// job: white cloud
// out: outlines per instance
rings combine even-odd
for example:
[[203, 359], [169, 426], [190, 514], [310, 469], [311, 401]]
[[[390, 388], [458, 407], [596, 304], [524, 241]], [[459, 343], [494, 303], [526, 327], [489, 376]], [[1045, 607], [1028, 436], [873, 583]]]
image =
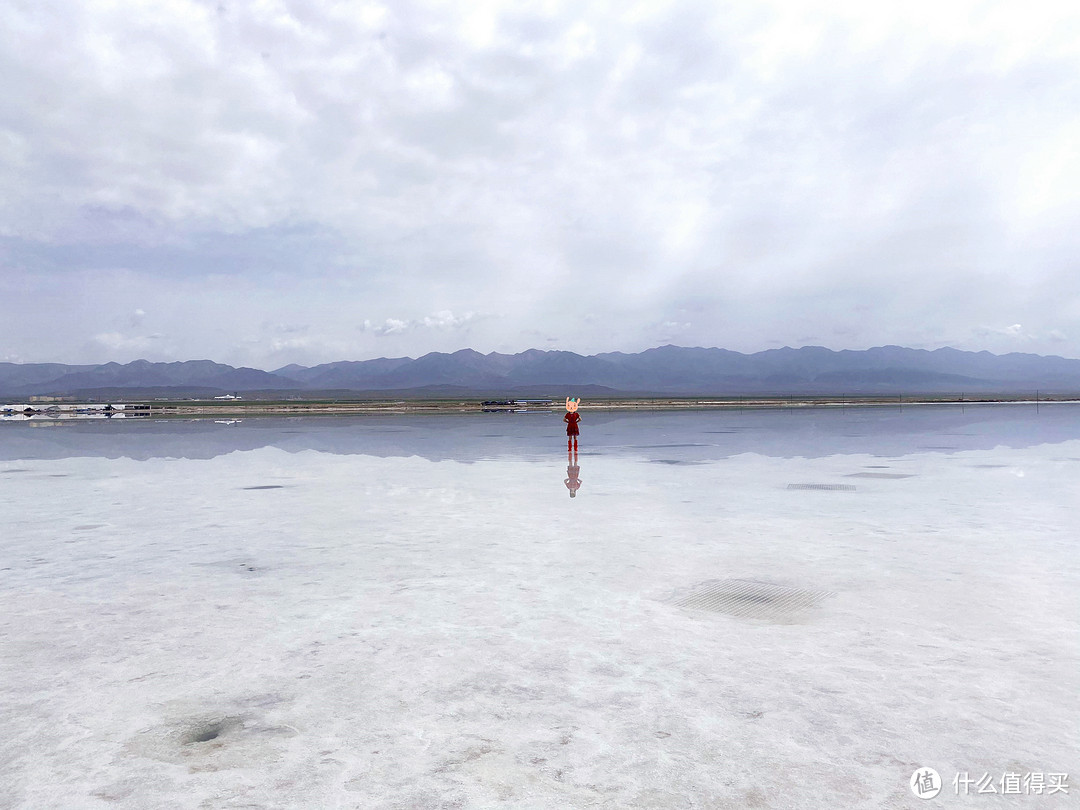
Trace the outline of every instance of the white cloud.
[[457, 317], [451, 310], [443, 310], [421, 318], [410, 320], [387, 318], [382, 323], [376, 324], [366, 318], [358, 329], [362, 331], [367, 331], [381, 337], [401, 334], [407, 331], [420, 329], [431, 330], [457, 330], [470, 324], [475, 318], [475, 313], [470, 312]]
[[97, 334], [92, 337], [93, 343], [107, 350], [113, 356], [118, 356], [126, 359], [159, 359], [165, 356], [169, 348], [163, 346], [163, 342], [169, 340], [165, 334], [156, 333], [145, 335], [127, 335], [120, 332], [106, 332]]
[[292, 338], [275, 338], [270, 341], [269, 345], [271, 352], [275, 353], [290, 352], [298, 350], [305, 350], [311, 348], [313, 344], [313, 339], [305, 337], [294, 337]]
[[474, 313], [470, 312], [460, 316], [455, 316], [453, 312], [449, 310], [443, 310], [432, 315], [424, 317], [419, 323], [428, 328], [447, 329], [456, 329], [464, 326], [474, 319]]
[[373, 330], [377, 335], [388, 335], [399, 334], [411, 326], [409, 322], [391, 318], [388, 318], [383, 325], [374, 327]]
[[[542, 3], [287, 3], [224, 4], [171, 0], [154, 4], [5, 4], [0, 7], [0, 69], [6, 77], [0, 140], [0, 320], [19, 326], [10, 352], [33, 359], [105, 359], [134, 347], [81, 338], [159, 329], [176, 355], [275, 363], [278, 351], [302, 359], [446, 350], [527, 348], [539, 332], [578, 352], [645, 348], [661, 338], [751, 351], [809, 335], [832, 335], [839, 347], [956, 341], [974, 349], [1022, 339], [1030, 349], [1080, 355], [1074, 328], [1080, 296], [1076, 138], [1080, 66], [1080, 10], [1042, 2], [791, 2]], [[1033, 326], [1018, 336], [980, 328], [1016, 320]], [[265, 324], [318, 323], [305, 333], [271, 332]], [[379, 313], [358, 331], [357, 314]]]

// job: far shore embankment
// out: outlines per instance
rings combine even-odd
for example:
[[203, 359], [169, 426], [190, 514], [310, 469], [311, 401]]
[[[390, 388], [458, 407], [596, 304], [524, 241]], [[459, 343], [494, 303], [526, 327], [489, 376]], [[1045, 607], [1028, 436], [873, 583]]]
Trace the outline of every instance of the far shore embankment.
[[[318, 416], [362, 414], [428, 414], [563, 411], [565, 403], [554, 398], [550, 403], [533, 400], [482, 401], [477, 399], [451, 399], [333, 400], [235, 400], [221, 401], [199, 400], [143, 400], [140, 415], [157, 417]], [[1070, 396], [1039, 397], [999, 395], [955, 397], [903, 395], [854, 397], [836, 396], [795, 396], [731, 397], [634, 397], [585, 400], [581, 408], [593, 411], [652, 411], [720, 409], [790, 409], [888, 407], [926, 405], [1031, 404], [1035, 405], [1080, 401], [1080, 397]]]

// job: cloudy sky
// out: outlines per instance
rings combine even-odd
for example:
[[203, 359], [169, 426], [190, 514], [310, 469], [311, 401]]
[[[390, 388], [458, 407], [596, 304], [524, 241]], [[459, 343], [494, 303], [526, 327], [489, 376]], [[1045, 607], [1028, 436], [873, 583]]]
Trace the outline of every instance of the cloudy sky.
[[596, 3], [463, 0], [457, 3], [241, 0], [3, 0], [0, 20], [0, 362], [209, 359], [264, 368], [472, 348], [486, 352], [554, 348], [590, 353], [675, 343], [753, 351], [786, 345], [860, 349], [885, 344], [1080, 355], [1080, 11], [1063, 2], [704, 0]]

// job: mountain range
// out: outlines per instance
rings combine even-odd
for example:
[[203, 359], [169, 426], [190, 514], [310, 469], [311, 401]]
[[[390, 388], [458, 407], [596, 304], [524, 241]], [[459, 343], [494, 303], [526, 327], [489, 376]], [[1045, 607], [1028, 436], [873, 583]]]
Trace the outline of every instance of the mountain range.
[[293, 364], [271, 371], [225, 365], [206, 360], [164, 363], [139, 360], [124, 364], [81, 365], [0, 363], [0, 399], [41, 395], [88, 397], [212, 396], [227, 393], [312, 397], [321, 395], [422, 396], [509, 396], [578, 394], [591, 397], [629, 395], [859, 395], [992, 393], [1009, 394], [1080, 392], [1080, 360], [1018, 353], [999, 355], [946, 348], [926, 350], [887, 346], [857, 351], [836, 351], [820, 347], [782, 348], [747, 354], [716, 348], [688, 348], [667, 345], [637, 353], [614, 352], [585, 356], [570, 352], [529, 350], [516, 354], [480, 353], [467, 348], [453, 353], [433, 352], [414, 359], [406, 357], [334, 362], [308, 367]]

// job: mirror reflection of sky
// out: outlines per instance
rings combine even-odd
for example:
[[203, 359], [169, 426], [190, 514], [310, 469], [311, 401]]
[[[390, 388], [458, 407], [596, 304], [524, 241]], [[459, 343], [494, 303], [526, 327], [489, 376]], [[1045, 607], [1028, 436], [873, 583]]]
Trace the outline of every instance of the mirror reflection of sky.
[[[715, 460], [750, 452], [775, 457], [818, 457], [837, 454], [899, 455], [921, 451], [946, 453], [1003, 446], [1021, 447], [1080, 438], [1080, 405], [1056, 404], [1017, 404], [828, 408], [803, 408], [617, 412], [582, 409], [580, 456], [600, 455], [673, 462]], [[146, 458], [208, 458], [240, 450], [274, 447], [290, 452], [309, 450], [338, 454], [361, 454], [381, 457], [408, 456], [468, 462], [486, 458], [515, 457], [547, 458], [558, 450], [565, 438], [562, 410], [549, 412], [434, 415], [394, 415], [319, 417], [254, 417], [238, 420], [182, 419], [68, 422], [30, 421], [0, 425], [0, 459], [89, 456]]]

